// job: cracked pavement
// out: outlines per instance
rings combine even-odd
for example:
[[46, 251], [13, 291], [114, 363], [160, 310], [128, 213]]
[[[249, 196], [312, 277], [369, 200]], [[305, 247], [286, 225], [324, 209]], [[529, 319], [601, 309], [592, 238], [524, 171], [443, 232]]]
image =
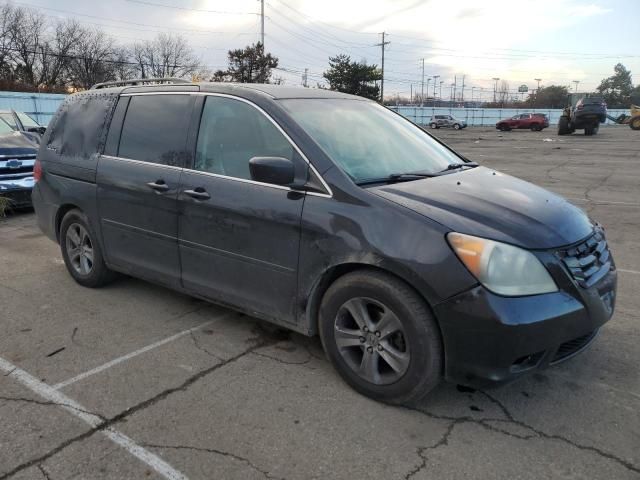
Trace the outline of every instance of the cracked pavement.
[[[319, 341], [271, 329], [251, 318], [138, 280], [124, 278], [104, 289], [92, 290], [77, 286], [66, 273], [58, 247], [38, 233], [33, 213], [21, 212], [0, 221], [0, 357], [50, 386], [63, 385], [58, 391], [78, 404], [50, 401], [25, 387], [10, 370], [0, 374], [0, 479], [84, 479], [163, 478], [154, 468], [135, 457], [103, 433], [119, 431], [190, 479], [433, 478], [539, 479], [544, 478], [640, 479], [640, 297], [640, 172], [640, 134], [627, 128], [603, 127], [596, 137], [556, 136], [554, 132], [499, 132], [485, 128], [434, 132], [471, 159], [538, 184], [568, 197], [604, 224], [620, 272], [617, 312], [590, 349], [570, 361], [493, 390], [476, 391], [443, 384], [421, 405], [411, 409], [384, 405], [362, 397], [344, 384], [325, 359]], [[97, 418], [91, 426], [72, 413]]]

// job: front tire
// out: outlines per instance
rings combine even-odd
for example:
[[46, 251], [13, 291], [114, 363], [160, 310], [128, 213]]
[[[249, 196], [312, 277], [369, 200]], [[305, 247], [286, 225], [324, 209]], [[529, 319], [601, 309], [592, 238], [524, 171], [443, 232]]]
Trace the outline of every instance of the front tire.
[[417, 403], [431, 391], [441, 380], [443, 365], [442, 341], [437, 323], [423, 299], [409, 286], [395, 277], [378, 271], [363, 270], [350, 273], [338, 279], [326, 292], [321, 303], [319, 326], [321, 339], [327, 355], [338, 372], [349, 385], [362, 394], [377, 400], [395, 404], [412, 405]]
[[430, 125], [431, 129], [437, 129], [438, 127], [439, 126], [435, 123], [431, 123]]
[[571, 133], [568, 117], [564, 116], [559, 117], [558, 126], [558, 135], [566, 135]]
[[105, 264], [100, 245], [88, 219], [81, 210], [73, 209], [66, 213], [61, 223], [59, 238], [62, 255], [67, 269], [76, 282], [86, 287], [95, 288], [105, 285], [114, 280], [116, 276], [115, 272], [109, 270]]
[[640, 130], [640, 116], [639, 116], [632, 118], [632, 120], [630, 122], [630, 128], [634, 130]]

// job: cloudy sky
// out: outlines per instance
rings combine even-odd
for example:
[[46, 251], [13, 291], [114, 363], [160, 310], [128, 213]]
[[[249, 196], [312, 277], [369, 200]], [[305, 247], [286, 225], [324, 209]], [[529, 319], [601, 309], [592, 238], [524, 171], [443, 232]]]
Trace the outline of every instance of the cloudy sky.
[[[448, 98], [454, 80], [460, 85], [464, 74], [465, 95], [491, 97], [494, 77], [507, 80], [514, 91], [522, 83], [534, 88], [539, 77], [543, 85], [558, 84], [574, 86], [573, 81], [580, 81], [578, 90], [593, 90], [602, 78], [611, 75], [614, 63], [621, 62], [635, 73], [634, 83], [640, 83], [640, 0], [521, 0], [515, 1], [473, 0], [265, 0], [265, 42], [267, 50], [279, 57], [281, 70], [276, 73], [289, 84], [301, 84], [301, 72], [307, 67], [309, 84], [323, 83], [322, 75], [329, 57], [343, 52], [355, 59], [380, 64], [380, 32], [385, 31], [389, 42], [385, 56], [385, 95], [407, 95], [420, 89], [423, 57], [425, 64], [425, 84], [429, 79], [432, 94], [435, 74], [439, 88], [442, 80], [442, 96]], [[187, 38], [202, 61], [212, 69], [226, 67], [226, 50], [244, 46], [260, 39], [260, 0], [26, 0], [12, 2], [17, 5], [35, 7], [51, 17], [73, 17], [85, 24], [105, 29], [124, 43], [151, 38], [161, 31], [182, 34]]]

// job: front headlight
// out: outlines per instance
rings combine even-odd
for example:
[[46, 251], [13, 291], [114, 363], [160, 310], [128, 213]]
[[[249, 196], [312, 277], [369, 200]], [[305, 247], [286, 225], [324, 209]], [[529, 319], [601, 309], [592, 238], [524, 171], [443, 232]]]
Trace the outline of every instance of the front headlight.
[[506, 296], [518, 296], [540, 294], [558, 291], [556, 284], [540, 261], [530, 252], [514, 246], [503, 243], [459, 233], [452, 232], [447, 235], [447, 240], [458, 257], [474, 276], [487, 288], [495, 293]]

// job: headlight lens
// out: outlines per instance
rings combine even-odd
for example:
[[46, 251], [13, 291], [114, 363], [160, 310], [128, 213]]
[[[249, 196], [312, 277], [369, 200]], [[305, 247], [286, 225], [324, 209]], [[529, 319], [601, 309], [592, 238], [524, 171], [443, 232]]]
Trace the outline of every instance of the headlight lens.
[[540, 261], [530, 252], [514, 246], [499, 242], [463, 234], [452, 232], [447, 235], [447, 239], [457, 256], [475, 277], [486, 287], [495, 293], [506, 296], [518, 296], [540, 294], [558, 291], [556, 284]]

